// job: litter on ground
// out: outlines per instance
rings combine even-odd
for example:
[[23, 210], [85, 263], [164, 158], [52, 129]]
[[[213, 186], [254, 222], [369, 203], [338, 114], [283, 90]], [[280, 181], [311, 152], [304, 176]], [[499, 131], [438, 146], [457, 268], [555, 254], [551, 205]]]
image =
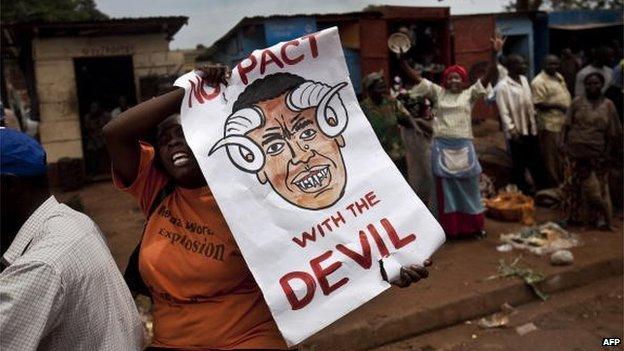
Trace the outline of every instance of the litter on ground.
[[515, 260], [508, 264], [504, 259], [499, 260], [498, 274], [485, 278], [488, 280], [504, 277], [512, 277], [514, 276], [522, 278], [523, 280], [540, 299], [544, 300], [548, 299], [548, 295], [540, 290], [539, 289], [536, 284], [544, 280], [544, 276], [541, 272], [536, 272], [531, 269], [526, 267], [522, 267], [518, 264], [522, 256], [518, 256]]
[[574, 257], [572, 253], [568, 250], [558, 250], [553, 253], [550, 258], [550, 262], [552, 265], [559, 266], [568, 265], [573, 264], [574, 260]]
[[521, 336], [525, 335], [533, 331], [539, 330], [538, 329], [534, 323], [530, 322], [516, 328], [516, 332]]
[[535, 207], [533, 198], [525, 195], [517, 189], [517, 187], [509, 184], [505, 189], [501, 190], [495, 197], [483, 200], [485, 206], [487, 210], [487, 216], [495, 219], [512, 222], [517, 222], [521, 221], [524, 225], [533, 225], [535, 221], [534, 219]]
[[527, 227], [515, 232], [505, 234], [501, 234], [500, 239], [503, 243], [511, 244], [515, 249], [524, 249], [536, 254], [541, 255], [560, 250], [564, 250], [579, 246], [581, 242], [578, 236], [563, 229], [555, 223], [551, 222], [546, 223], [538, 226]]
[[507, 303], [504, 303], [500, 308], [500, 312], [495, 313], [487, 317], [481, 318], [478, 323], [478, 326], [485, 329], [505, 327], [509, 324], [509, 316], [517, 312], [515, 308]]

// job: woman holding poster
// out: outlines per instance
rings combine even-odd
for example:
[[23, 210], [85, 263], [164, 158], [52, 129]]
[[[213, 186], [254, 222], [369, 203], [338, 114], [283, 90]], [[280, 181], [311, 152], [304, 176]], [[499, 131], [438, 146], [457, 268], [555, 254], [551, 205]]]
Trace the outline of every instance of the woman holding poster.
[[497, 36], [491, 39], [493, 45], [491, 58], [486, 75], [478, 80], [468, 88], [464, 88], [467, 81], [467, 71], [463, 66], [455, 65], [447, 68], [442, 75], [442, 87], [422, 77], [421, 72], [412, 68], [404, 58], [400, 61], [404, 71], [415, 83], [409, 94], [413, 96], [424, 96], [432, 100], [436, 111], [433, 126], [434, 138], [432, 148], [432, 169], [435, 179], [435, 189], [437, 204], [437, 217], [447, 236], [451, 238], [475, 236], [485, 236], [483, 210], [479, 187], [479, 177], [481, 170], [474, 147], [471, 120], [472, 107], [477, 100], [486, 96], [487, 92], [486, 88], [490, 83], [495, 84], [498, 78], [496, 55], [503, 48], [504, 38]]
[[[187, 143], [177, 116], [185, 94], [185, 90], [180, 88], [126, 110], [104, 127], [104, 134], [112, 162], [115, 186], [133, 196], [148, 219], [141, 243], [138, 264], [141, 277], [149, 289], [153, 304], [154, 333], [151, 350], [176, 350], [287, 349], [286, 344], [252, 275], [208, 186], [195, 157]], [[212, 85], [216, 91], [227, 85], [228, 70], [223, 66], [209, 66], [197, 72], [202, 80], [201, 84]], [[422, 267], [411, 266], [404, 268], [397, 285], [404, 286], [427, 276], [427, 270]], [[143, 140], [156, 131], [156, 145], [150, 145]]]
[[[148, 217], [139, 253], [139, 269], [141, 277], [147, 286], [153, 302], [153, 334], [152, 346], [157, 348], [264, 349], [286, 349], [286, 346], [236, 245], [200, 170], [196, 160], [186, 142], [178, 119], [171, 116], [178, 113], [184, 94], [183, 89], [177, 89], [125, 111], [103, 129], [112, 162], [115, 186], [133, 196], [138, 202], [140, 208]], [[206, 81], [219, 82], [223, 80], [226, 72], [225, 66], [207, 70]], [[174, 186], [166, 198], [157, 200], [160, 192], [170, 184]], [[142, 141], [157, 129], [155, 146]], [[149, 215], [153, 203], [160, 200], [160, 205]]]

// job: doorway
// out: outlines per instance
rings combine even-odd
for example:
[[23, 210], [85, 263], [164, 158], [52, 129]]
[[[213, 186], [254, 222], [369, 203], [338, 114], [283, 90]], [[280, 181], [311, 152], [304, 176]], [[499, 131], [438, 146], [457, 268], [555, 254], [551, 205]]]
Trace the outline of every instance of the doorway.
[[530, 40], [529, 35], [523, 34], [518, 35], [507, 35], [505, 45], [503, 49], [503, 55], [507, 56], [511, 54], [516, 54], [521, 56], [525, 59], [528, 66], [526, 76], [530, 82], [533, 75], [533, 55], [531, 54], [532, 46]]
[[120, 99], [124, 99], [130, 107], [136, 103], [135, 87], [132, 56], [118, 56], [114, 57], [80, 58], [74, 59], [74, 63], [81, 130], [86, 175], [92, 180], [109, 177], [110, 173], [110, 160], [105, 147], [101, 128], [111, 119], [111, 114], [120, 104]]

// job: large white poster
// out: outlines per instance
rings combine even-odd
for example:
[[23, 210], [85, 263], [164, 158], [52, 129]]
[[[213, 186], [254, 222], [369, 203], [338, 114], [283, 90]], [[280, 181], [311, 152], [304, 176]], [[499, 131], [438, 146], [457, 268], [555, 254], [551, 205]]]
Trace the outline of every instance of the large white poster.
[[387, 289], [390, 285], [381, 278], [379, 260], [384, 257], [384, 266], [395, 266], [420, 263], [431, 255], [444, 241], [443, 231], [382, 149], [359, 105], [350, 81], [337, 29], [332, 28], [255, 52], [233, 69], [229, 85], [212, 88], [192, 72], [180, 77], [175, 83], [187, 90], [182, 107], [182, 121], [184, 132], [224, 216], [255, 278], [286, 341], [292, 345], [300, 342]]

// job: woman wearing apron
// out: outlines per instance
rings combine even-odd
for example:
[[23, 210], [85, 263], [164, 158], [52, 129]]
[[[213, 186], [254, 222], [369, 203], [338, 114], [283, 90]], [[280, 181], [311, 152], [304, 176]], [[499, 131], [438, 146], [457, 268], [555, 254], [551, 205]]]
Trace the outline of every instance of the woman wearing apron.
[[435, 196], [438, 220], [444, 229], [447, 237], [453, 238], [477, 236], [481, 237], [485, 235], [483, 209], [479, 187], [479, 177], [481, 170], [473, 144], [471, 112], [475, 102], [487, 95], [487, 85], [495, 84], [498, 77], [497, 62], [496, 58], [504, 43], [504, 38], [497, 36], [492, 40], [492, 53], [486, 75], [467, 88], [467, 73], [464, 67], [456, 65], [447, 68], [442, 75], [442, 87], [422, 77], [420, 72], [409, 66], [405, 60], [401, 60], [402, 68], [415, 84], [409, 93], [414, 96], [424, 96], [432, 100], [434, 106], [433, 139], [431, 154], [432, 165], [435, 187]]

